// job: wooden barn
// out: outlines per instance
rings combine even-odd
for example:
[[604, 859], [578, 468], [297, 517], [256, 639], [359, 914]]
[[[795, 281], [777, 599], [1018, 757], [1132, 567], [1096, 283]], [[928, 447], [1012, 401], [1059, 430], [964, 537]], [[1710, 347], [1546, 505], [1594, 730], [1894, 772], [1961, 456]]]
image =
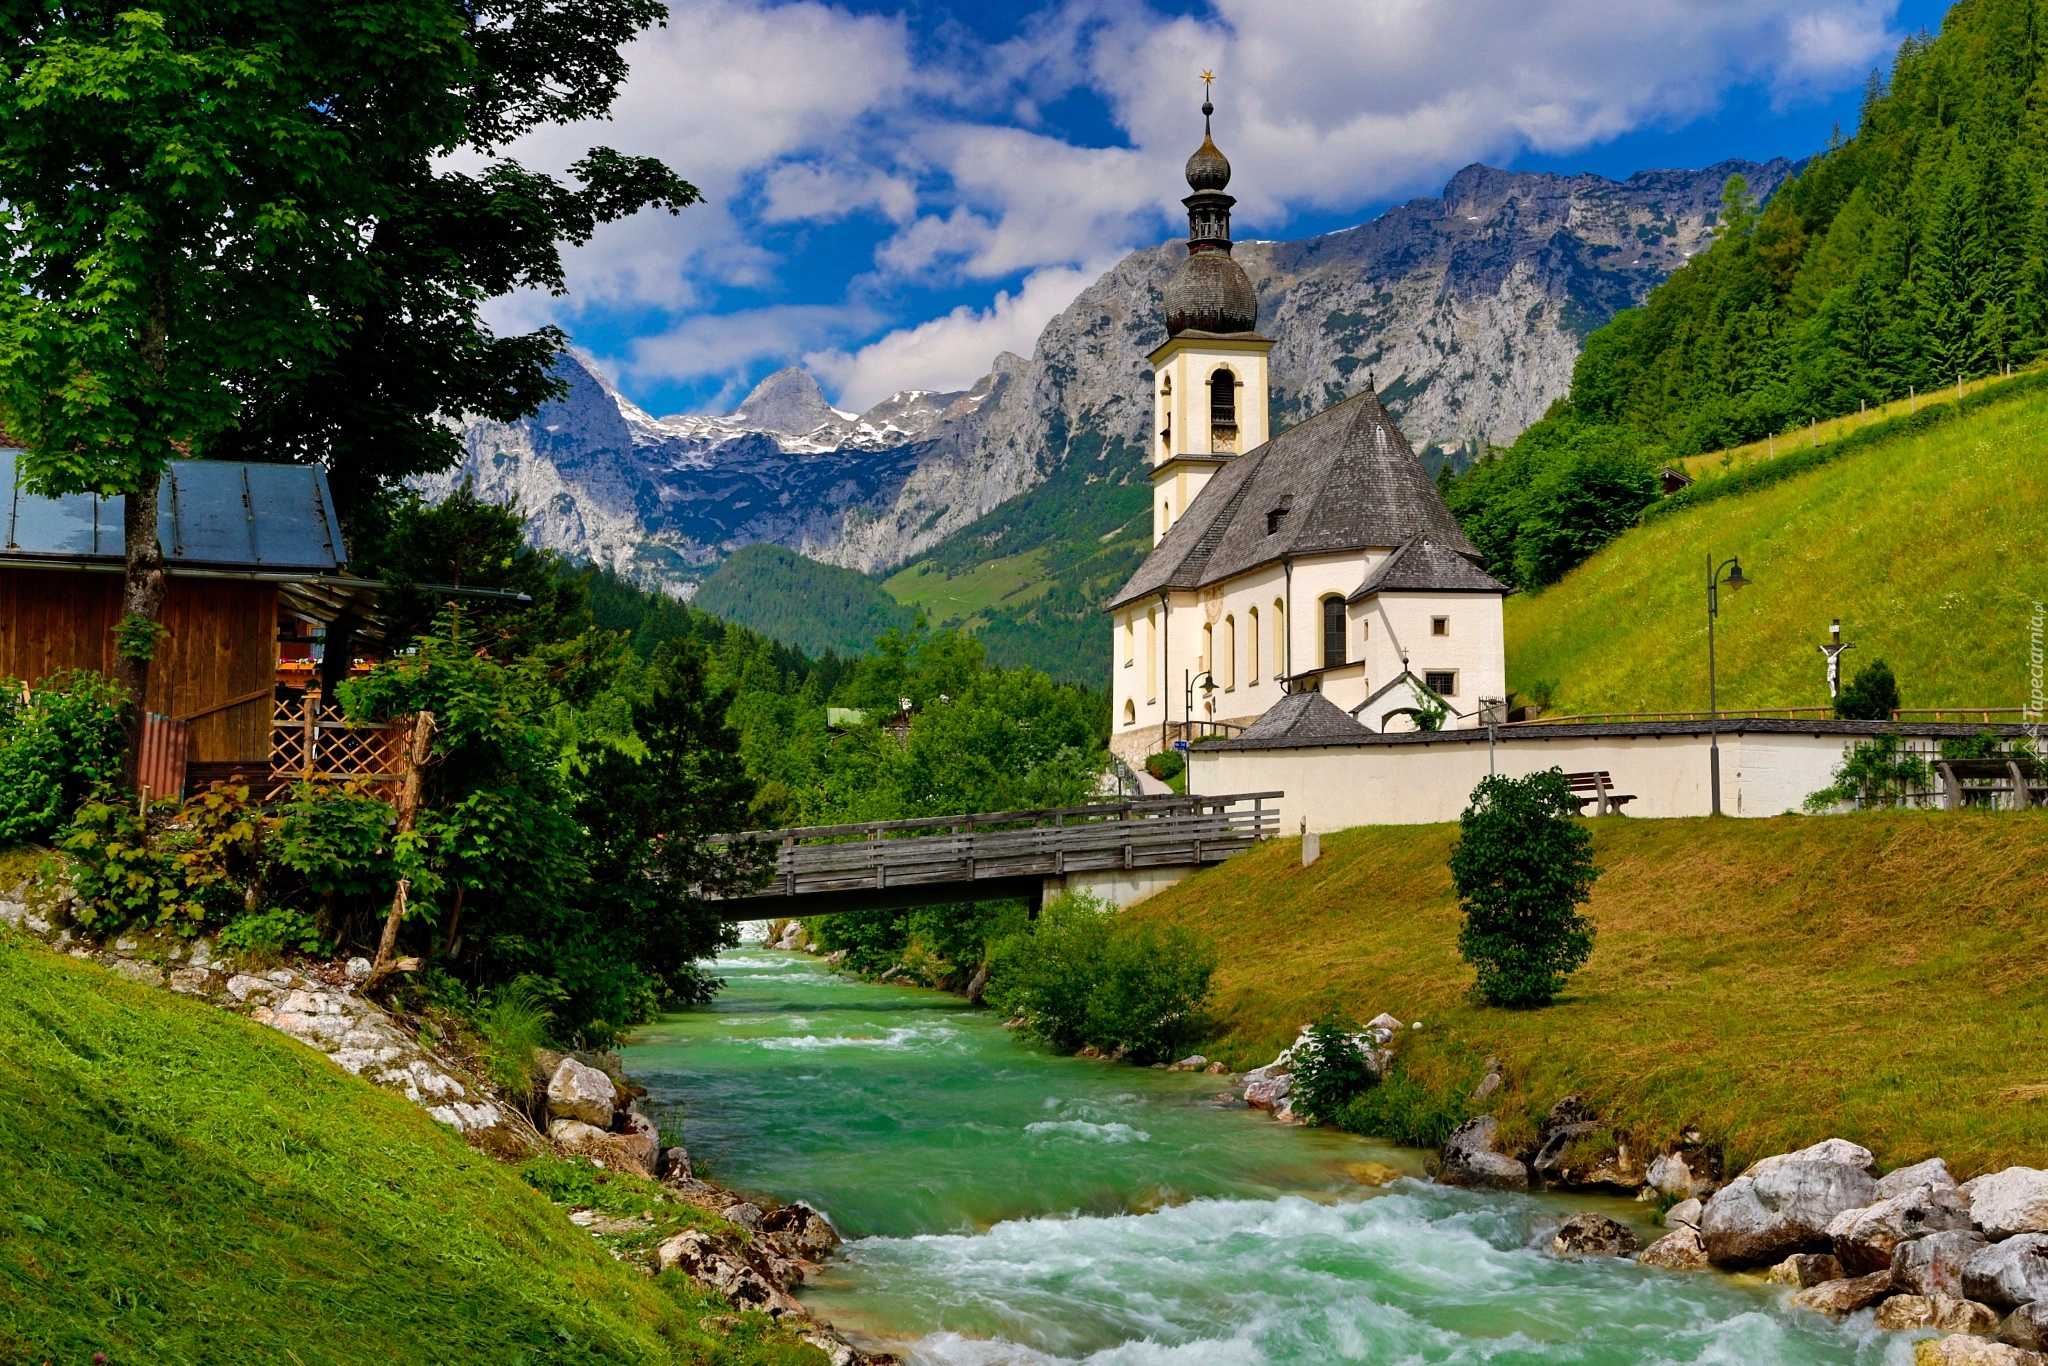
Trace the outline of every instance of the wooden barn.
[[[319, 467], [191, 460], [174, 462], [163, 478], [159, 531], [170, 578], [162, 622], [168, 633], [154, 660], [146, 711], [174, 722], [186, 789], [234, 772], [270, 772], [281, 635], [305, 636], [307, 627], [367, 613], [374, 585], [342, 575], [346, 557], [324, 471]], [[68, 669], [112, 671], [115, 661], [113, 628], [121, 610], [123, 499], [81, 495], [46, 499], [21, 490], [16, 451], [0, 450], [0, 485], [8, 489], [0, 548], [0, 677], [35, 683]]]

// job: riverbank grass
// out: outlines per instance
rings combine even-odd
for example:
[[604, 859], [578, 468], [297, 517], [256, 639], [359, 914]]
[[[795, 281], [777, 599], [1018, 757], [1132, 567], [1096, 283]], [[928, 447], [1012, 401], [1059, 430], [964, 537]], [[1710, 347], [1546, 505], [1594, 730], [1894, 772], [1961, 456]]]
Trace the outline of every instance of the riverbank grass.
[[1480, 1006], [1469, 997], [1474, 974], [1456, 953], [1460, 915], [1446, 865], [1456, 826], [1369, 827], [1322, 836], [1320, 861], [1302, 869], [1299, 840], [1279, 840], [1180, 883], [1130, 912], [1211, 934], [1223, 955], [1214, 980], [1218, 1040], [1203, 1050], [1239, 1069], [1269, 1061], [1306, 1023], [1334, 1005], [1362, 1021], [1383, 1010], [1427, 1025], [1401, 1041], [1408, 1077], [1427, 1091], [1432, 1126], [1463, 1107], [1490, 1054], [1503, 1062], [1508, 1085], [1482, 1108], [1500, 1115], [1507, 1138], [1526, 1136], [1558, 1097], [1578, 1092], [1625, 1134], [1655, 1143], [1695, 1124], [1738, 1162], [1838, 1134], [1868, 1146], [1890, 1165], [1942, 1154], [1959, 1172], [2048, 1163], [2048, 929], [2048, 814], [1873, 812], [1838, 817], [1591, 821], [1601, 876], [1586, 910], [1598, 933], [1591, 958], [1552, 1007], [1521, 1012]]
[[[816, 1363], [825, 1358], [758, 1315], [732, 1316], [730, 1306], [670, 1272], [654, 1283], [601, 1249], [516, 1171], [472, 1151], [418, 1108], [343, 1073], [310, 1049], [254, 1023], [58, 956], [0, 929], [0, 1190], [0, 1358], [80, 1363], [103, 1351], [115, 1362], [261, 1361], [286, 1366], [391, 1366], [400, 1363]], [[540, 1166], [524, 1174], [543, 1187], [577, 1179]]]

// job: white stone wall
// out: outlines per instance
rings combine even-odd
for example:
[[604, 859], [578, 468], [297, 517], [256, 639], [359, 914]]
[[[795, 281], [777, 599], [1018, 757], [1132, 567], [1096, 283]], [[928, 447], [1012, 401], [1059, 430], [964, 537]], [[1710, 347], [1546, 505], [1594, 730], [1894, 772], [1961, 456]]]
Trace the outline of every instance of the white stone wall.
[[[1192, 753], [1190, 792], [1213, 794], [1279, 790], [1282, 832], [1331, 831], [1362, 825], [1455, 822], [1473, 788], [1490, 771], [1487, 736], [1480, 730], [1446, 734], [1441, 741], [1321, 749], [1242, 751], [1199, 748]], [[1652, 818], [1710, 814], [1709, 737], [1705, 734], [1603, 737], [1523, 730], [1502, 732], [1492, 757], [1498, 773], [1515, 778], [1556, 766], [1568, 773], [1601, 770], [1611, 773], [1615, 791], [1635, 795], [1624, 814]], [[1808, 794], [1827, 786], [1854, 736], [1756, 732], [1721, 736], [1723, 810], [1730, 816], [1770, 816], [1798, 810]]]

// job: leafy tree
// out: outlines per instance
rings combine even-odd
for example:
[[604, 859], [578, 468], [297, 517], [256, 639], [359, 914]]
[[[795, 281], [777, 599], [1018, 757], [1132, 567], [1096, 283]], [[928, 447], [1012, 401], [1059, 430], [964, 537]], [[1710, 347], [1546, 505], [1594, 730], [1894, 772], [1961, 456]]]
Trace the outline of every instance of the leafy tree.
[[156, 516], [160, 473], [173, 455], [253, 451], [328, 459], [351, 518], [387, 481], [449, 464], [457, 447], [436, 416], [469, 410], [508, 419], [531, 411], [558, 388], [548, 372], [560, 335], [495, 339], [477, 317], [483, 299], [521, 285], [560, 289], [559, 240], [584, 240], [597, 223], [657, 203], [676, 209], [696, 193], [657, 163], [597, 149], [577, 165], [575, 190], [498, 158], [473, 177], [447, 163], [459, 147], [487, 156], [538, 123], [602, 115], [624, 70], [618, 46], [662, 14], [654, 0], [600, 0], [592, 5], [506, 0], [459, 7], [444, 0], [256, 0], [231, 6], [184, 1], [143, 11], [107, 6], [12, 6], [1, 20], [7, 79], [0, 87], [0, 228], [6, 235], [0, 309], [0, 414], [27, 450], [23, 471], [36, 492], [122, 496], [126, 558], [116, 677], [138, 704], [145, 695], [166, 587]]
[[1590, 832], [1579, 819], [1563, 772], [1555, 768], [1519, 779], [1491, 776], [1481, 780], [1460, 819], [1460, 836], [1449, 863], [1465, 920], [1458, 939], [1461, 956], [1477, 970], [1476, 993], [1488, 1004], [1518, 1008], [1547, 1005], [1555, 998], [1567, 976], [1585, 964], [1593, 944], [1594, 928], [1576, 909], [1587, 900], [1599, 871], [1592, 860]]
[[1842, 689], [1835, 702], [1835, 714], [1838, 719], [1890, 721], [1895, 710], [1902, 705], [1898, 685], [1891, 669], [1884, 660], [1879, 659], [1858, 670], [1851, 682]]

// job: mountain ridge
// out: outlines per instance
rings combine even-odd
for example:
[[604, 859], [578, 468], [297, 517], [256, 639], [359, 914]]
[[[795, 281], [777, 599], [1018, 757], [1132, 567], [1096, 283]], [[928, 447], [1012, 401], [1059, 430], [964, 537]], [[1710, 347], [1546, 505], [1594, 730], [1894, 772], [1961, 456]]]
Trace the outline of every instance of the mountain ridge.
[[[520, 424], [466, 423], [463, 465], [426, 485], [431, 494], [471, 477], [485, 496], [519, 498], [535, 542], [684, 596], [737, 547], [765, 541], [870, 575], [936, 556], [1028, 550], [1011, 529], [1033, 489], [1100, 508], [1063, 509], [1040, 535], [1117, 536], [1138, 508], [1151, 406], [1148, 352], [1160, 340], [1160, 292], [1185, 248], [1172, 242], [1129, 253], [1045, 326], [1029, 360], [1005, 352], [969, 391], [904, 390], [856, 417], [833, 409], [812, 377], [794, 366], [765, 378], [731, 414], [651, 417], [578, 356], [562, 361], [571, 393]], [[1365, 224], [1297, 241], [1242, 241], [1235, 251], [1261, 294], [1261, 330], [1275, 338], [1272, 404], [1276, 431], [1373, 383], [1431, 467], [1514, 438], [1567, 389], [1581, 339], [1710, 241], [1723, 181], [1740, 172], [1763, 199], [1795, 168], [1783, 158], [1768, 162], [1726, 161], [1705, 169], [1642, 171], [1624, 181], [1469, 166], [1451, 178], [1440, 197], [1408, 200]]]

